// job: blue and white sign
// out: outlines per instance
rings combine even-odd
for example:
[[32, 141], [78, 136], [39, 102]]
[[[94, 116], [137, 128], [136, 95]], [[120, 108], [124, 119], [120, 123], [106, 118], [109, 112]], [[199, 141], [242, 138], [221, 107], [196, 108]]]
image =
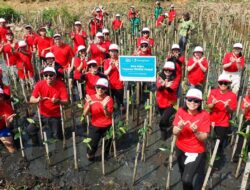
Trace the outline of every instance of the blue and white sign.
[[155, 82], [156, 80], [156, 57], [154, 56], [119, 56], [119, 64], [120, 80], [125, 81], [142, 81]]

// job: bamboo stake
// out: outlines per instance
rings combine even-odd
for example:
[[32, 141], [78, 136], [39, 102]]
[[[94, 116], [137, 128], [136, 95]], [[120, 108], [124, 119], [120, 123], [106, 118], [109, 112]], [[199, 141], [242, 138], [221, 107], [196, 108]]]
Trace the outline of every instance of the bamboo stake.
[[26, 157], [23, 144], [22, 137], [22, 131], [20, 127], [18, 127], [18, 130], [20, 134], [20, 138], [19, 139], [20, 143], [21, 153], [23, 158], [27, 158]]
[[248, 154], [248, 158], [245, 168], [241, 184], [241, 186], [240, 190], [246, 190], [247, 183], [250, 171], [250, 151]]
[[44, 138], [44, 143], [46, 152], [46, 156], [48, 164], [49, 165], [51, 165], [51, 161], [49, 155], [49, 148], [47, 138], [46, 132], [43, 132]]
[[149, 102], [150, 106], [149, 113], [149, 125], [152, 129], [152, 123], [153, 109], [153, 95], [151, 90], [150, 93], [150, 97]]
[[243, 114], [240, 115], [240, 120], [238, 126], [237, 135], [236, 133], [236, 138], [233, 149], [231, 157], [231, 163], [233, 160], [233, 158], [237, 148], [239, 137], [238, 131], [239, 133], [241, 130], [243, 119]]
[[[144, 161], [145, 163], [145, 151], [147, 138], [147, 134], [145, 133], [144, 132], [143, 137], [142, 149], [141, 154], [141, 161]], [[147, 119], [145, 119], [144, 122], [144, 127], [143, 127], [146, 132], [147, 123]]]
[[136, 150], [136, 154], [134, 166], [133, 175], [132, 183], [134, 186], [135, 182], [137, 172], [138, 160], [138, 159], [140, 152], [140, 142], [138, 142]]
[[128, 89], [127, 91], [127, 100], [126, 104], [127, 102], [126, 107], [126, 124], [128, 127], [129, 123], [129, 109], [130, 97], [130, 93]]
[[63, 149], [66, 149], [66, 145], [65, 132], [65, 126], [63, 114], [63, 110], [62, 105], [60, 105], [60, 109], [61, 119], [62, 130], [63, 140]]
[[74, 160], [74, 169], [77, 170], [78, 170], [78, 162], [77, 159], [78, 161], [77, 157], [78, 159], [77, 154], [76, 142], [75, 131], [72, 132], [73, 146]]
[[86, 116], [87, 124], [87, 135], [89, 135], [89, 128], [90, 122], [89, 115]]
[[174, 134], [171, 144], [171, 148], [169, 158], [168, 170], [166, 184], [166, 189], [168, 190], [170, 189], [171, 173], [171, 172], [173, 169], [172, 162], [173, 164], [173, 156], [175, 144], [177, 136], [175, 135]]
[[40, 130], [41, 140], [45, 139], [44, 138], [43, 135], [42, 124], [41, 117], [38, 105], [37, 107], [37, 111], [38, 115], [39, 125]]
[[117, 158], [116, 142], [115, 129], [114, 118], [112, 115], [112, 127], [113, 131], [112, 129], [113, 136], [112, 134], [113, 138], [113, 141], [112, 139], [113, 142], [112, 141], [113, 144], [114, 154], [114, 158]]
[[212, 169], [215, 159], [217, 152], [220, 142], [219, 138], [218, 140], [217, 138], [216, 142], [213, 152], [211, 159], [209, 163], [209, 166], [206, 174], [205, 179], [203, 183], [202, 190], [205, 190], [206, 188], [206, 186], [208, 182], [208, 180], [210, 176]]
[[[240, 169], [242, 161], [243, 153], [246, 146], [247, 140], [248, 139], [244, 138], [243, 145], [241, 151], [241, 155], [239, 160], [238, 163], [235, 175], [236, 178], [238, 178], [240, 173]], [[249, 132], [250, 125], [248, 125], [246, 129], [246, 134], [250, 133]]]
[[138, 127], [139, 123], [140, 118], [139, 120], [140, 108], [139, 110], [140, 102], [140, 84], [138, 81], [136, 84], [136, 99], [137, 113], [137, 119], [136, 117], [137, 121], [137, 123], [136, 121]]
[[105, 175], [105, 138], [102, 138], [102, 174]]

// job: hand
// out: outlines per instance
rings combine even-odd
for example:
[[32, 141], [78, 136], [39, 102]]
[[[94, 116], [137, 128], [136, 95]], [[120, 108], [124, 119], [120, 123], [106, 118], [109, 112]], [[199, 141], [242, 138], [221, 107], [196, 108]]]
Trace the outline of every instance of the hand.
[[250, 103], [248, 103], [246, 99], [243, 99], [245, 109], [246, 107], [247, 109], [250, 105]]
[[70, 36], [72, 40], [73, 39], [75, 38], [75, 33], [72, 32]]
[[107, 104], [110, 100], [110, 97], [108, 96], [106, 97], [105, 97], [103, 101], [101, 103], [105, 111], [106, 107], [107, 109]]
[[199, 120], [198, 120], [196, 121], [191, 124], [190, 123], [190, 127], [194, 133], [196, 133], [198, 128], [199, 127], [195, 124], [199, 122]]
[[212, 98], [212, 104], [215, 105], [218, 101], [213, 95]]
[[6, 119], [6, 123], [8, 126], [10, 122], [11, 123], [16, 115], [17, 114], [13, 114], [11, 115], [7, 118]]
[[165, 87], [168, 88], [172, 86], [173, 82], [173, 81], [166, 82], [165, 80]]
[[92, 105], [94, 103], [88, 94], [87, 94], [85, 98], [86, 103], [89, 103], [87, 104]]
[[180, 130], [184, 127], [185, 123], [183, 119], [179, 116], [179, 120], [180, 119], [178, 123], [178, 127]]
[[230, 99], [224, 102], [224, 104], [225, 108], [229, 107], [229, 102], [232, 100]]
[[55, 94], [51, 100], [54, 104], [61, 102], [60, 101], [60, 99], [58, 99], [54, 96], [56, 96]]

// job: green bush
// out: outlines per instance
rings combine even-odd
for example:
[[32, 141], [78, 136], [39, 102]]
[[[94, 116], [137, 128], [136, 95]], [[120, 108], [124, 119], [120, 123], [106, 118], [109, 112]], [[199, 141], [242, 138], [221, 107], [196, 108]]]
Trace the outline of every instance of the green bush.
[[0, 16], [1, 18], [5, 18], [8, 22], [15, 22], [20, 21], [21, 14], [15, 10], [9, 7], [0, 7]]

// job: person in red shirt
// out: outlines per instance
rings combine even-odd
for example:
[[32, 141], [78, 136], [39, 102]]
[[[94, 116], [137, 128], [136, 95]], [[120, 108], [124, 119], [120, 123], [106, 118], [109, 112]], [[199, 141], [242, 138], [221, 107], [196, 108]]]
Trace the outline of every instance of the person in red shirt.
[[18, 44], [18, 48], [15, 53], [16, 57], [17, 57], [17, 61], [16, 66], [18, 70], [18, 75], [21, 80], [22, 85], [25, 82], [23, 81], [28, 81], [33, 87], [34, 81], [33, 76], [34, 78], [34, 73], [33, 66], [31, 60], [31, 56], [32, 56], [30, 51], [25, 41], [19, 41]]
[[81, 76], [81, 80], [84, 80], [86, 85], [86, 94], [91, 95], [95, 94], [95, 85], [98, 79], [101, 78], [106, 78], [106, 75], [98, 71], [98, 69], [97, 62], [95, 60], [91, 60], [87, 62], [87, 66], [88, 72], [82, 74]]
[[112, 27], [114, 31], [120, 31], [123, 27], [123, 23], [121, 19], [119, 18], [121, 17], [120, 14], [116, 14], [115, 18], [116, 19], [112, 21]]
[[148, 41], [149, 46], [149, 50], [151, 54], [151, 49], [154, 45], [154, 39], [152, 38], [150, 38], [150, 29], [146, 27], [145, 26], [142, 30], [142, 36], [137, 39], [137, 46], [139, 50], [142, 41]]
[[15, 52], [18, 48], [18, 44], [16, 40], [14, 38], [14, 34], [10, 31], [9, 30], [6, 34], [6, 38], [7, 42], [3, 44], [0, 48], [0, 52], [2, 52], [4, 57], [5, 62], [7, 66], [12, 66], [16, 65], [17, 58], [16, 57]]
[[40, 59], [40, 63], [42, 64], [42, 61], [45, 61], [45, 56], [49, 51], [45, 49], [47, 49], [51, 47], [53, 43], [53, 39], [51, 37], [47, 37], [46, 34], [47, 30], [46, 32], [46, 27], [41, 27], [38, 32], [40, 36], [36, 37], [33, 44], [33, 52], [37, 52], [38, 50], [38, 55]]
[[50, 52], [52, 52], [53, 53], [55, 57], [55, 61], [60, 64], [63, 68], [65, 70], [69, 68], [71, 61], [74, 56], [74, 53], [72, 47], [67, 44], [63, 42], [60, 34], [56, 34], [52, 37], [54, 37], [54, 45], [50, 48]]
[[[110, 128], [112, 124], [112, 115], [114, 107], [113, 98], [107, 95], [109, 85], [107, 79], [101, 78], [96, 82], [95, 89], [96, 89], [96, 93], [90, 96], [88, 94], [86, 97], [86, 102], [84, 108], [83, 114], [85, 116], [90, 113], [91, 114], [91, 118], [88, 137], [91, 138], [90, 145], [91, 149], [87, 147], [87, 157], [90, 161], [94, 161], [96, 150], [97, 152], [99, 142], [101, 138], [105, 136], [105, 134]], [[105, 157], [107, 158], [108, 156], [111, 143], [111, 139], [105, 141]]]
[[189, 89], [186, 95], [184, 107], [178, 109], [173, 122], [173, 135], [175, 135], [177, 139], [176, 142], [176, 153], [177, 161], [181, 175], [182, 185], [183, 183], [183, 189], [188, 190], [194, 189], [193, 183], [197, 189], [201, 189], [205, 174], [206, 158], [205, 147], [205, 143], [204, 141], [208, 138], [210, 130], [210, 118], [208, 113], [204, 110], [202, 110], [202, 93], [200, 90], [193, 88], [194, 89]]
[[169, 130], [173, 129], [171, 128], [172, 124], [172, 116], [175, 114], [176, 110], [172, 107], [176, 104], [177, 98], [177, 89], [179, 85], [180, 80], [177, 78], [175, 65], [174, 63], [170, 61], [166, 61], [163, 67], [162, 71], [159, 75], [157, 79], [156, 85], [157, 87], [156, 100], [158, 107], [158, 109], [161, 115], [161, 119], [160, 120], [159, 125], [161, 132], [161, 139], [164, 140], [171, 136], [172, 132]]
[[156, 27], [166, 27], [165, 19], [168, 18], [169, 14], [168, 16], [168, 13], [165, 13], [161, 15], [157, 18], [156, 23]]
[[106, 44], [104, 42], [104, 37], [103, 33], [99, 32], [98, 32], [94, 41], [90, 43], [90, 44], [87, 50], [87, 54], [91, 54], [90, 55], [89, 57], [97, 62], [98, 67], [102, 68], [103, 66], [103, 62], [105, 58], [106, 53], [108, 52], [108, 48]]
[[27, 44], [29, 51], [33, 52], [33, 48], [34, 42], [37, 37], [39, 37], [39, 35], [34, 32], [32, 27], [31, 25], [27, 25], [23, 28], [25, 28], [25, 34], [23, 36], [23, 41], [24, 39]]
[[206, 74], [208, 67], [208, 63], [207, 59], [203, 56], [203, 48], [199, 46], [196, 46], [193, 52], [193, 57], [189, 58], [187, 65], [188, 77], [188, 82], [190, 86], [202, 89], [206, 78]]
[[110, 84], [112, 98], [116, 100], [117, 105], [120, 111], [120, 109], [124, 110], [124, 105], [123, 101], [124, 97], [124, 83], [120, 80], [119, 69], [119, 62], [118, 58], [119, 54], [119, 48], [117, 44], [111, 44], [109, 48], [110, 56], [110, 58], [105, 60], [104, 63], [104, 74], [108, 76]]
[[104, 16], [108, 15], [108, 14], [101, 5], [100, 7], [98, 7], [92, 11], [92, 15], [96, 18], [98, 18], [100, 23], [100, 29], [103, 29], [104, 27]]
[[168, 16], [169, 23], [168, 21], [169, 25], [172, 25], [170, 24], [174, 21], [176, 14], [176, 10], [175, 12], [174, 6], [175, 5], [171, 4], [170, 9], [168, 14], [169, 18]]
[[105, 28], [104, 28], [102, 32], [104, 36], [104, 42], [106, 45], [106, 47], [109, 47], [111, 44], [111, 40], [109, 34], [109, 30]]
[[218, 81], [219, 87], [215, 89], [212, 89], [207, 102], [208, 108], [211, 108], [210, 117], [211, 122], [214, 127], [214, 130], [217, 138], [220, 139], [220, 143], [219, 147], [218, 152], [220, 155], [220, 160], [216, 160], [215, 167], [219, 167], [216, 165], [219, 165], [221, 158], [222, 160], [225, 144], [227, 141], [227, 135], [229, 134], [230, 130], [230, 124], [229, 122], [231, 117], [230, 116], [231, 113], [236, 110], [237, 106], [237, 97], [230, 89], [231, 80], [228, 76], [228, 75], [221, 74], [218, 79]]
[[141, 41], [141, 42], [140, 46], [134, 54], [136, 56], [150, 56], [152, 55], [150, 50], [149, 47], [149, 42], [147, 41]]
[[85, 46], [81, 45], [79, 47], [78, 45], [77, 55], [78, 56], [74, 57], [73, 64], [72, 63], [74, 72], [73, 76], [74, 80], [75, 80], [79, 81], [81, 78], [82, 73], [85, 73], [87, 70], [86, 54], [86, 50]]
[[102, 30], [100, 23], [100, 22], [99, 18], [92, 18], [89, 23], [89, 26], [90, 38], [93, 39], [95, 38], [97, 32]]
[[138, 16], [138, 12], [135, 8], [135, 6], [131, 6], [129, 11], [128, 14], [128, 20], [131, 20], [134, 16], [135, 14], [136, 18]]
[[73, 42], [73, 45], [74, 53], [78, 52], [77, 51], [78, 46], [81, 45], [86, 46], [87, 33], [84, 31], [83, 31], [81, 22], [80, 21], [76, 21], [74, 25], [74, 28], [75, 30], [71, 32], [70, 36]]
[[[63, 81], [56, 79], [56, 70], [52, 67], [46, 67], [43, 72], [44, 80], [39, 81], [35, 86], [35, 87], [30, 98], [30, 104], [38, 104], [41, 117], [42, 125], [47, 124], [45, 130], [49, 138], [57, 138], [55, 139], [61, 138], [61, 122], [60, 105], [65, 105], [68, 101], [68, 96], [67, 89]], [[39, 143], [37, 134], [39, 130], [39, 128], [33, 124], [30, 124], [27, 128], [27, 132], [29, 136], [30, 136], [35, 146]], [[34, 119], [38, 124], [38, 114], [36, 114]]]
[[14, 117], [17, 114], [14, 114], [11, 105], [4, 100], [4, 92], [2, 88], [0, 88], [0, 108], [1, 106], [0, 113], [0, 139], [7, 149], [9, 153], [14, 153], [16, 150], [14, 146], [13, 140], [10, 129], [9, 128], [10, 123], [12, 122]]
[[6, 20], [4, 18], [0, 18], [0, 41], [1, 43], [5, 43], [7, 41], [6, 38], [6, 33], [9, 31], [7, 27], [6, 26]]
[[222, 62], [223, 68], [223, 74], [230, 76], [230, 77], [232, 81], [231, 87], [233, 92], [237, 94], [239, 94], [238, 93], [240, 86], [241, 77], [241, 73], [245, 66], [245, 59], [242, 53], [242, 49], [243, 47], [241, 43], [236, 43], [233, 45], [233, 49], [232, 52], [226, 53], [224, 57]]

